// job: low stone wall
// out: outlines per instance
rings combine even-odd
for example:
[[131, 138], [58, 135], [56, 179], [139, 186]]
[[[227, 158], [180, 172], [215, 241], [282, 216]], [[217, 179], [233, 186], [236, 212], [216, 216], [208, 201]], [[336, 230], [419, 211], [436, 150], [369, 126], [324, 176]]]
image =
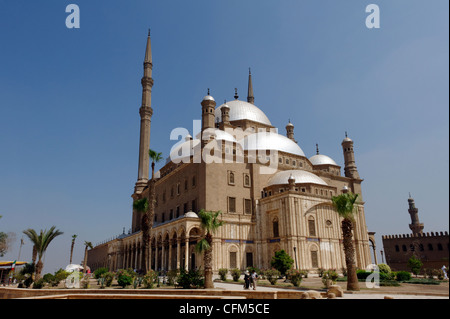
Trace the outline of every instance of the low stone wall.
[[[0, 299], [31, 298], [45, 296], [68, 295], [72, 296], [77, 295], [101, 295], [110, 296], [119, 295], [148, 296], [146, 299], [156, 295], [172, 297], [170, 296], [184, 296], [188, 299], [194, 296], [200, 296], [204, 298], [212, 297], [227, 298], [263, 299], [278, 299], [277, 291], [232, 291], [217, 289], [136, 289], [52, 289], [34, 289], [16, 288], [0, 287]], [[300, 298], [300, 291], [297, 297], [297, 294], [290, 293], [286, 296], [290, 299], [294, 298]]]

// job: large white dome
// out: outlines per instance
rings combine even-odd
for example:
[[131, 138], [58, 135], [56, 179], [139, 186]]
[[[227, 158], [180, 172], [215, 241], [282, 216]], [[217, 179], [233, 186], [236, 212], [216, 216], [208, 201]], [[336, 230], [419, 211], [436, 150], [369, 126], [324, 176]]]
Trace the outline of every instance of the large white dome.
[[[268, 125], [272, 125], [270, 121], [266, 115], [256, 106], [250, 103], [238, 100], [234, 100], [225, 103], [229, 108], [229, 121], [242, 120], [246, 119], [249, 120]], [[221, 112], [221, 108], [224, 104], [215, 109], [215, 118], [220, 122], [222, 121]]]
[[265, 150], [268, 151], [272, 150], [284, 152], [301, 156], [306, 156], [302, 150], [297, 143], [286, 137], [277, 133], [271, 132], [259, 132], [248, 135], [239, 141], [238, 142], [242, 146], [244, 150], [251, 151]]
[[291, 175], [295, 180], [295, 184], [304, 184], [309, 183], [323, 185], [327, 185], [326, 182], [316, 175], [310, 172], [302, 170], [288, 170], [284, 171], [281, 171], [277, 173], [269, 179], [268, 184], [269, 186], [274, 185], [287, 184]]

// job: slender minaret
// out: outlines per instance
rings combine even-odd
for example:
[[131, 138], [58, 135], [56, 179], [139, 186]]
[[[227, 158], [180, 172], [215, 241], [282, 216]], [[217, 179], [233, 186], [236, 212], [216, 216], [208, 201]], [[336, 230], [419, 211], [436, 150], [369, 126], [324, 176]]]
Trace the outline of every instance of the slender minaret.
[[249, 67], [249, 72], [248, 87], [248, 91], [247, 102], [249, 103], [254, 104], [253, 86], [252, 83], [251, 71]]
[[409, 197], [408, 201], [409, 207], [408, 211], [411, 217], [411, 224], [409, 224], [409, 226], [412, 231], [414, 235], [423, 233], [424, 224], [419, 222], [418, 212], [418, 208], [415, 207], [415, 203], [413, 198], [412, 198], [410, 194], [409, 193]]
[[141, 120], [140, 125], [140, 134], [139, 155], [138, 178], [135, 187], [135, 193], [141, 193], [147, 184], [149, 177], [149, 163], [150, 135], [151, 119], [153, 112], [151, 105], [151, 94], [154, 81], [152, 78], [152, 57], [151, 46], [150, 29], [148, 33], [144, 63], [144, 74], [141, 80], [142, 88], [142, 104], [139, 111]]
[[347, 132], [346, 131], [345, 136], [345, 137], [341, 145], [342, 145], [344, 157], [345, 165], [345, 176], [351, 178], [356, 179], [360, 179], [355, 162], [355, 157], [353, 149], [353, 141], [347, 136]]
[[289, 118], [289, 122], [286, 126], [286, 136], [293, 141], [297, 143], [297, 142], [294, 138], [294, 126], [290, 121], [290, 119]]

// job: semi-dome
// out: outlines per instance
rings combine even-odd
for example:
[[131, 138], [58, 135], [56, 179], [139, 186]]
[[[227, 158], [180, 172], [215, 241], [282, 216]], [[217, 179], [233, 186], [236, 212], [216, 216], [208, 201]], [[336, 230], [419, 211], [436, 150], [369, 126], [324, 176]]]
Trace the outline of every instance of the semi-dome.
[[290, 177], [294, 178], [296, 184], [305, 184], [309, 183], [323, 185], [327, 185], [326, 182], [316, 175], [308, 171], [300, 170], [287, 170], [285, 171], [281, 171], [277, 173], [269, 179], [268, 184], [269, 186], [274, 185], [287, 184]]
[[183, 215], [186, 217], [196, 218], [199, 218], [197, 214], [194, 212], [191, 211], [186, 213]]
[[177, 143], [172, 147], [168, 161], [170, 160], [174, 162], [180, 162], [184, 159], [188, 159], [195, 154], [195, 151], [200, 148], [199, 143], [200, 145], [200, 141], [199, 139], [196, 139], [192, 140], [187, 140], [181, 143]]
[[238, 143], [242, 146], [244, 150], [251, 151], [266, 150], [268, 151], [273, 150], [280, 151], [300, 156], [306, 156], [302, 150], [297, 143], [286, 137], [277, 133], [271, 132], [259, 132], [252, 134], [248, 135], [242, 139]]
[[[207, 137], [215, 136], [213, 137], [217, 140], [224, 141], [229, 141], [235, 143], [237, 142], [233, 135], [225, 131], [215, 128], [208, 128], [203, 131], [203, 135]], [[200, 132], [196, 136], [197, 139], [201, 139], [202, 137]]]
[[331, 158], [325, 155], [320, 154], [316, 154], [318, 155], [315, 155], [310, 158], [309, 157], [310, 162], [314, 165], [331, 165], [338, 166], [338, 164]]
[[[249, 120], [268, 125], [272, 125], [270, 121], [266, 115], [256, 106], [250, 103], [244, 101], [238, 100], [234, 100], [225, 103], [229, 108], [229, 121], [242, 120]], [[223, 104], [215, 109], [215, 115], [216, 119], [220, 122], [222, 121], [221, 112], [221, 108]]]

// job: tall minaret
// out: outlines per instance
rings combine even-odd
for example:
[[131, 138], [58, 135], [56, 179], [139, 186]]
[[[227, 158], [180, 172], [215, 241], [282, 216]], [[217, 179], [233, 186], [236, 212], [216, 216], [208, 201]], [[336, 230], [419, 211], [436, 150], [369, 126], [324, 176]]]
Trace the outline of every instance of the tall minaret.
[[249, 67], [249, 74], [248, 87], [248, 91], [247, 102], [253, 104], [254, 104], [254, 100], [253, 89], [252, 82], [251, 71]]
[[148, 33], [144, 63], [144, 74], [141, 80], [142, 88], [142, 104], [139, 111], [141, 120], [140, 125], [140, 134], [139, 155], [138, 178], [135, 187], [135, 193], [141, 193], [147, 184], [149, 177], [149, 163], [150, 135], [151, 119], [153, 112], [151, 105], [151, 93], [154, 82], [152, 78], [152, 57], [151, 46], [150, 29]]
[[345, 138], [342, 143], [345, 165], [345, 176], [351, 178], [356, 179], [360, 179], [355, 162], [355, 157], [353, 149], [353, 142], [347, 135], [347, 131], [345, 134]]
[[415, 203], [413, 197], [412, 199], [410, 194], [409, 197], [408, 201], [409, 207], [408, 211], [411, 217], [411, 224], [409, 224], [410, 229], [412, 230], [413, 234], [422, 234], [423, 232], [424, 224], [419, 222], [418, 211], [419, 210], [415, 207]]

